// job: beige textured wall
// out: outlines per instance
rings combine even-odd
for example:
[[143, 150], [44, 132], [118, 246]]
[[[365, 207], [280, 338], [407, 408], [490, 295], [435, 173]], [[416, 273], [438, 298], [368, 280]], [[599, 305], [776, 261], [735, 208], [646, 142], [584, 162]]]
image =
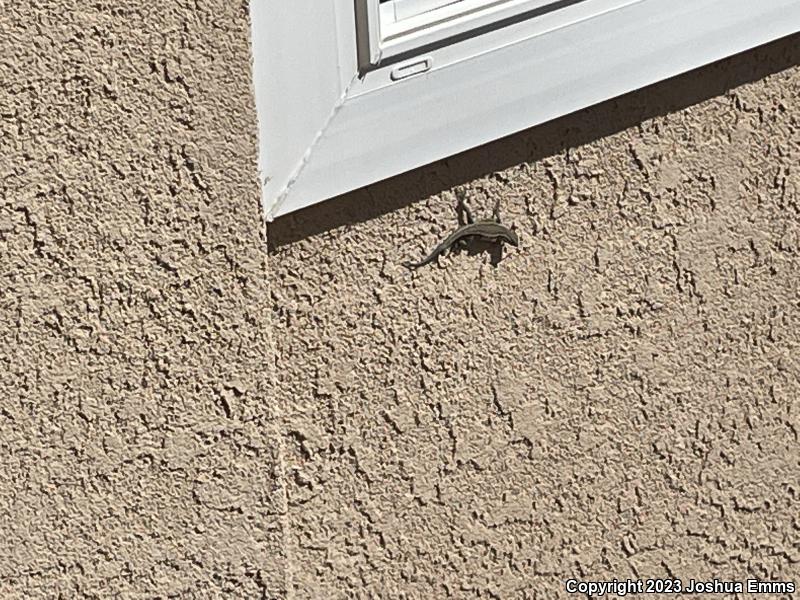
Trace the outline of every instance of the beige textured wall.
[[284, 506], [271, 393], [270, 301], [256, 175], [256, 130], [249, 80], [249, 39], [246, 5], [218, 0], [87, 2], [80, 0], [11, 1], [0, 12], [0, 459], [0, 598], [51, 598], [283, 597], [284, 547], [280, 515]]
[[[798, 348], [800, 337], [800, 171], [800, 39], [789, 39], [284, 219], [270, 227], [266, 246], [260, 222], [245, 3], [216, 0], [97, 2], [38, 0], [0, 4], [0, 301], [0, 598], [559, 598], [562, 579], [649, 576], [800, 579]], [[494, 269], [484, 248], [448, 256], [439, 265], [410, 275], [399, 263], [428, 251], [455, 223], [451, 188], [466, 183], [475, 212], [486, 212], [499, 196], [506, 221], [515, 223], [523, 242]]]

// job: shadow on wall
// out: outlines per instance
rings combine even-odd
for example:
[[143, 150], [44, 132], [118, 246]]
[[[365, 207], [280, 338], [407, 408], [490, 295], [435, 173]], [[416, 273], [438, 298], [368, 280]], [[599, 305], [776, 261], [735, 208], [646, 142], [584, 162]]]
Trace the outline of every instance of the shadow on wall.
[[381, 182], [360, 189], [283, 217], [268, 226], [268, 246], [271, 253], [283, 246], [346, 225], [367, 221], [462, 184], [523, 163], [531, 163], [624, 130], [648, 119], [684, 109], [725, 93], [734, 88], [800, 64], [800, 33], [608, 101]]

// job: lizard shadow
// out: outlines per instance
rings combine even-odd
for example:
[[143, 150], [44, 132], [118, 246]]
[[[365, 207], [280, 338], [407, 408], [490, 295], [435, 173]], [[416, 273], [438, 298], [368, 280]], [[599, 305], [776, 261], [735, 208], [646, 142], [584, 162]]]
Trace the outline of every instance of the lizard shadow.
[[485, 253], [489, 254], [489, 262], [492, 267], [497, 268], [504, 257], [504, 245], [499, 243], [486, 241], [478, 239], [475, 239], [466, 241], [463, 250], [469, 256], [474, 256]]
[[[448, 256], [455, 256], [461, 254], [465, 254], [471, 257], [487, 253], [489, 256], [489, 263], [492, 267], [497, 268], [505, 255], [503, 244], [479, 239], [466, 239], [455, 245], [447, 251]], [[432, 264], [426, 265], [420, 268], [442, 267], [440, 263], [441, 258], [437, 258]]]
[[637, 125], [651, 118], [675, 112], [726, 93], [732, 89], [800, 64], [800, 33], [790, 36], [591, 107], [397, 176], [351, 192], [280, 218], [267, 226], [267, 247], [270, 254], [278, 253], [281, 248], [341, 227], [369, 221], [455, 187], [516, 165], [535, 162], [574, 147], [578, 147]]

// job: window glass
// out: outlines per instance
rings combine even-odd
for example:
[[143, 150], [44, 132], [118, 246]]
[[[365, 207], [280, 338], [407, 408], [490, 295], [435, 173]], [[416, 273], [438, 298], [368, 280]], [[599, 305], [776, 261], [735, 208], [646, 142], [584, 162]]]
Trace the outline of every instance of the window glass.
[[399, 21], [408, 18], [446, 6], [462, 2], [464, 0], [392, 0], [392, 4], [394, 11], [394, 20]]

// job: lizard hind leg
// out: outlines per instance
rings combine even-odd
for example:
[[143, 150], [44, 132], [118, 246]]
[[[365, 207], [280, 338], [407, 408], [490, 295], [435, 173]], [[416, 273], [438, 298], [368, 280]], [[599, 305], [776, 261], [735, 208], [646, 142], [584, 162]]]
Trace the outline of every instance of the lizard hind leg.
[[459, 250], [459, 251], [467, 249], [469, 245], [467, 238], [462, 238], [455, 241], [452, 246], [452, 250]]
[[457, 198], [457, 209], [459, 224], [461, 226], [468, 224], [473, 224], [474, 220], [471, 212], [466, 202], [466, 192], [463, 188], [458, 188], [455, 193]]

